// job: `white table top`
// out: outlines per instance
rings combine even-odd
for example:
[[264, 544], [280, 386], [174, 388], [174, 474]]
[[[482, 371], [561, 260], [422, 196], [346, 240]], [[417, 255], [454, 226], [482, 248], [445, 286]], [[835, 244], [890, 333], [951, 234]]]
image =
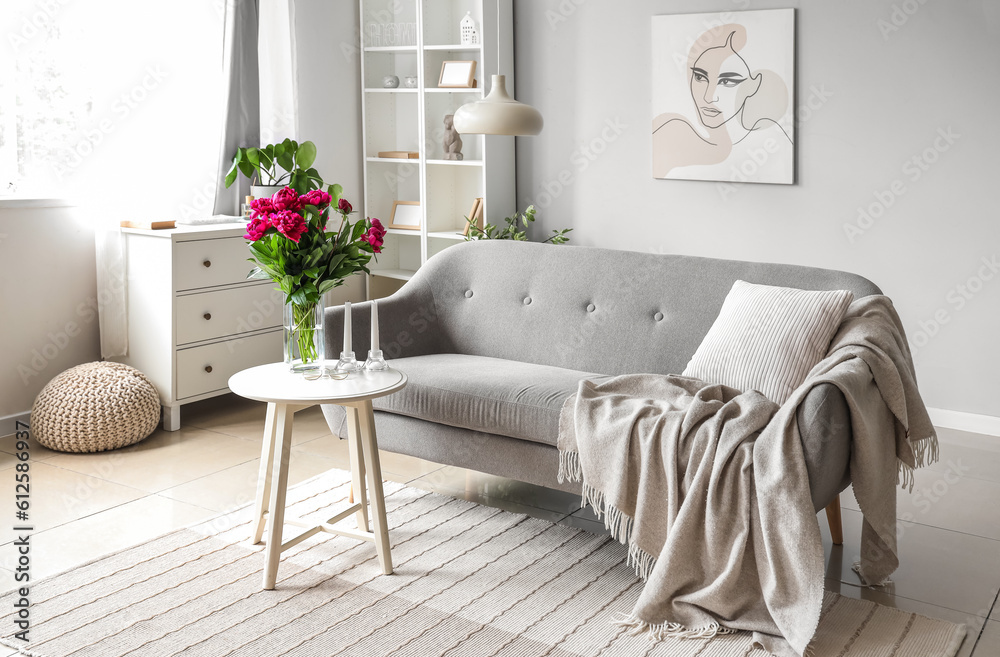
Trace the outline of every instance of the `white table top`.
[[334, 380], [327, 378], [308, 380], [300, 374], [293, 374], [286, 363], [272, 363], [240, 371], [229, 378], [229, 388], [235, 393], [243, 397], [260, 401], [291, 404], [302, 403], [314, 404], [327, 403], [335, 404], [362, 401], [388, 395], [405, 387], [407, 380], [406, 375], [395, 369], [379, 372], [369, 372], [365, 371], [353, 373], [345, 380]]

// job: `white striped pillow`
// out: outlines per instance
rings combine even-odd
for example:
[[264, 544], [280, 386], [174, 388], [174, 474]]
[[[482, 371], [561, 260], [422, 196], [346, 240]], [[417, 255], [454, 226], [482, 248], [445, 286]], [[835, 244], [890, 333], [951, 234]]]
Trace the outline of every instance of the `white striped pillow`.
[[812, 291], [753, 284], [738, 280], [733, 285], [713, 325], [683, 372], [683, 376], [698, 378], [709, 383], [723, 384], [743, 391], [755, 389], [780, 406], [804, 380], [810, 370], [826, 355], [831, 341], [853, 297], [850, 291]]

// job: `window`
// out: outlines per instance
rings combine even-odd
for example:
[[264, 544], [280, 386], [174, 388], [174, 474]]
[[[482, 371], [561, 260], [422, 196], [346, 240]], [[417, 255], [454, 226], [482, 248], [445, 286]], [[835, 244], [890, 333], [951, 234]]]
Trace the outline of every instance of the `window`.
[[0, 117], [0, 197], [103, 197], [153, 210], [158, 214], [174, 214], [207, 196], [210, 203], [217, 177], [222, 98], [223, 3], [191, 0], [152, 3], [129, 0], [6, 0], [0, 21]]

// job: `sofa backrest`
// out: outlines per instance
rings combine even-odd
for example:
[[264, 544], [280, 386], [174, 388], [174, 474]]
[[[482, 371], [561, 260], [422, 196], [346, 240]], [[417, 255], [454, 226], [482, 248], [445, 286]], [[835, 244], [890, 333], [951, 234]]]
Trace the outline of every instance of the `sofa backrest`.
[[815, 290], [849, 289], [857, 298], [882, 292], [864, 277], [844, 272], [799, 266], [620, 251], [599, 248], [503, 241], [482, 241], [458, 244], [431, 258], [410, 282], [432, 289], [441, 343], [451, 351], [562, 367], [595, 373], [614, 374], [634, 372], [681, 373], [716, 318], [726, 296], [736, 279], [755, 283]]

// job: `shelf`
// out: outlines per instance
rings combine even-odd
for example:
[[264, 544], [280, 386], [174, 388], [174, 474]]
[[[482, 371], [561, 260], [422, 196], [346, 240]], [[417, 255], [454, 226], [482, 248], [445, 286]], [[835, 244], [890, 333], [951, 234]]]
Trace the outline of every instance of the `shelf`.
[[440, 51], [452, 51], [456, 52], [461, 51], [479, 51], [481, 48], [481, 44], [467, 45], [458, 45], [437, 44], [433, 45], [425, 45], [423, 50]]
[[438, 88], [426, 88], [425, 93], [479, 93], [483, 90], [477, 87], [471, 88]]
[[370, 271], [372, 276], [377, 276], [399, 280], [407, 281], [411, 279], [416, 272], [415, 271], [400, 269], [382, 269], [380, 270], [374, 269]]
[[413, 45], [411, 46], [369, 46], [364, 48], [364, 52], [381, 52], [385, 53], [406, 52], [417, 52], [417, 46]]
[[[490, 217], [513, 216], [516, 202], [515, 139], [488, 137], [481, 135], [462, 135], [464, 160], [446, 160], [448, 151], [443, 144], [445, 115], [453, 115], [464, 105], [485, 99], [490, 90], [491, 74], [515, 69], [513, 47], [514, 21], [512, 0], [358, 0], [361, 38], [359, 51], [362, 130], [363, 209], [366, 216], [379, 217], [387, 230], [385, 249], [364, 281], [367, 298], [382, 298], [395, 293], [435, 255], [455, 246], [463, 248], [465, 219], [475, 199], [488, 200]], [[442, 62], [475, 60], [477, 84], [473, 87], [438, 87]], [[395, 200], [419, 201], [420, 230], [389, 226]], [[462, 44], [460, 22], [468, 12], [477, 23], [479, 44]], [[380, 151], [420, 151], [416, 159], [378, 157]], [[369, 32], [373, 20], [379, 25], [398, 23], [394, 41], [392, 28]], [[382, 80], [394, 75], [401, 81], [398, 87], [385, 88]], [[415, 75], [417, 87], [405, 87], [405, 79]]]
[[432, 238], [446, 239], [458, 241], [464, 241], [466, 237], [459, 232], [453, 231], [440, 231], [438, 232], [429, 232], [427, 237]]
[[429, 165], [462, 166], [483, 166], [483, 160], [453, 160], [431, 159], [426, 162]]

